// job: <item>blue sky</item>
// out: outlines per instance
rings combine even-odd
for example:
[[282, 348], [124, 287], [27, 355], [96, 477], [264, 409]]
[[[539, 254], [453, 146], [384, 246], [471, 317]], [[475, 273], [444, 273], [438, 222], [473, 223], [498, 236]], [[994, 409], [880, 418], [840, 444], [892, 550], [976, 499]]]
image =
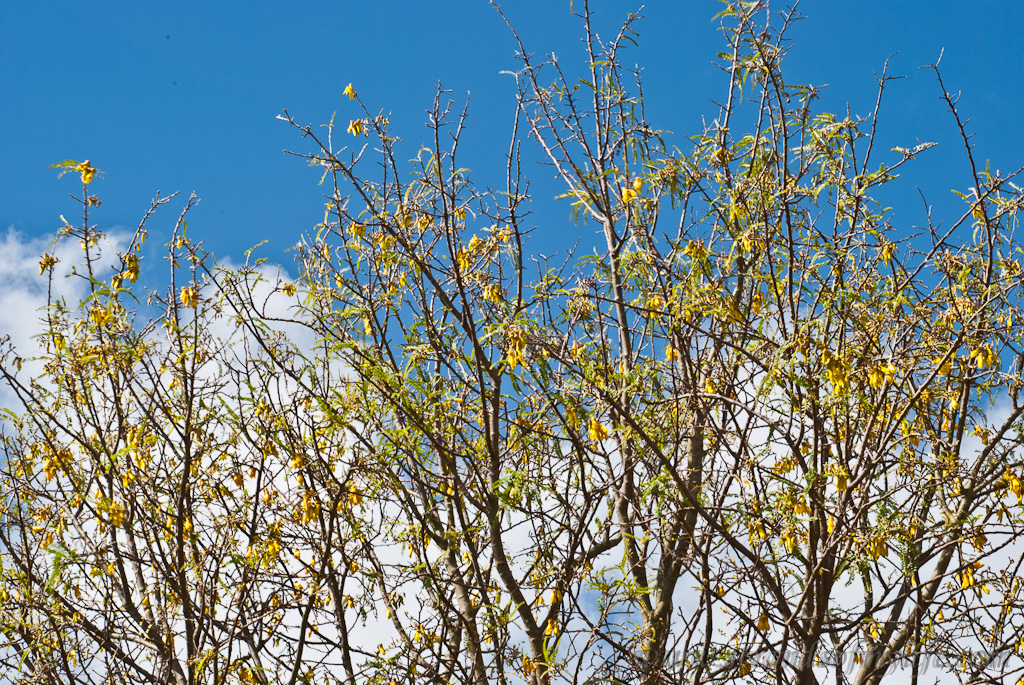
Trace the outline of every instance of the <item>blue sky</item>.
[[[93, 188], [105, 202], [95, 215], [102, 227], [135, 226], [155, 192], [196, 191], [203, 201], [191, 218], [190, 231], [218, 255], [240, 259], [245, 249], [266, 238], [265, 257], [291, 263], [283, 251], [323, 217], [317, 173], [281, 150], [308, 150], [295, 131], [275, 118], [285, 107], [300, 121], [316, 125], [351, 112], [341, 90], [351, 81], [371, 110], [388, 111], [410, 157], [427, 137], [424, 113], [440, 80], [458, 102], [471, 95], [463, 161], [480, 184], [499, 185], [514, 103], [511, 79], [498, 72], [516, 68], [513, 37], [485, 0], [417, 2], [57, 2], [0, 2], [0, 232], [12, 227], [28, 237], [53, 235], [62, 213], [76, 213], [67, 193], [80, 190], [70, 176], [59, 181], [48, 165], [67, 158], [89, 159], [106, 174]], [[913, 199], [904, 217], [907, 226], [924, 220], [915, 185], [940, 209], [959, 209], [948, 190], [969, 186], [963, 152], [932, 73], [918, 68], [943, 54], [942, 67], [948, 89], [962, 92], [960, 104], [981, 157], [1006, 173], [1024, 163], [1023, 2], [903, 2], [804, 0], [784, 72], [790, 81], [829, 85], [820, 108], [866, 116], [875, 102], [874, 75], [892, 53], [891, 73], [909, 76], [887, 90], [880, 136], [883, 149], [927, 140], [941, 143], [911, 169], [900, 191]], [[625, 58], [644, 67], [649, 119], [657, 127], [674, 131], [677, 145], [701, 130], [701, 116], [713, 119], [725, 82], [711, 63], [723, 44], [710, 18], [722, 7], [716, 0], [650, 2], [639, 25], [640, 45]], [[534, 54], [556, 52], [564, 63], [583, 64], [579, 22], [569, 14], [569, 1], [507, 1], [504, 8]], [[543, 185], [547, 172], [537, 168], [538, 234], [561, 235], [569, 215], [544, 203], [559, 189]], [[608, 35], [639, 2], [595, 2], [599, 30]], [[166, 209], [150, 229], [155, 238], [170, 230], [178, 207]]]

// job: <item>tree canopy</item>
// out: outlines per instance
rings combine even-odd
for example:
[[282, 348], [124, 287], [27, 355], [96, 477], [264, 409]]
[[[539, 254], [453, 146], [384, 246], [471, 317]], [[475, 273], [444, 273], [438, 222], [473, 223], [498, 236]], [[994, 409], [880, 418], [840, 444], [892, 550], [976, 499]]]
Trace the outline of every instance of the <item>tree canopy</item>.
[[[580, 68], [533, 56], [521, 42], [503, 188], [480, 188], [457, 160], [465, 116], [439, 89], [418, 154], [406, 161], [389, 121], [349, 85], [338, 122], [315, 128], [284, 112], [302, 146], [294, 153], [323, 172], [324, 219], [296, 248], [297, 278], [284, 278], [255, 256], [241, 268], [218, 265], [187, 225], [190, 197], [166, 243], [167, 281], [147, 292], [138, 284], [149, 217], [173, 198], [158, 198], [129, 240], [111, 245], [94, 221], [96, 167], [72, 159], [55, 166], [81, 180], [81, 221], [66, 221], [57, 241], [81, 243], [80, 261], [71, 272], [49, 252], [39, 261], [42, 278], [85, 278], [87, 296], [79, 302], [50, 298], [37, 351], [4, 348], [0, 370], [15, 401], [3, 423], [0, 608], [2, 678], [18, 683], [571, 683], [878, 682], [899, 668], [969, 682], [1011, 682], [1024, 672], [1022, 618], [1022, 253], [1015, 235], [1023, 195], [1012, 179], [984, 167], [936, 65], [937, 86], [961, 135], [973, 186], [961, 189], [962, 213], [920, 225], [875, 201], [881, 187], [912, 171], [930, 143], [899, 147], [876, 136], [889, 74], [881, 73], [874, 115], [864, 120], [818, 110], [816, 89], [785, 81], [783, 65], [793, 12], [767, 23], [757, 3], [730, 1], [722, 15], [723, 102], [709, 126], [679, 146], [645, 114], [641, 76], [623, 66], [622, 53], [638, 36], [632, 15], [610, 39], [591, 32], [589, 9], [579, 7], [587, 61]], [[559, 182], [567, 223], [601, 236], [598, 251], [556, 259], [532, 252], [527, 145]]]

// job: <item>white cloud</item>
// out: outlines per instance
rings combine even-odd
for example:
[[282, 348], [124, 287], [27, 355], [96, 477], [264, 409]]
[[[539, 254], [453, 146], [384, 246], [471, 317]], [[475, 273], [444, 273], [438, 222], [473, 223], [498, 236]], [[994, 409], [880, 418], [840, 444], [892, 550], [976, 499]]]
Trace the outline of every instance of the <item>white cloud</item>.
[[[88, 280], [79, 273], [75, 273], [76, 264], [80, 270], [84, 257], [79, 241], [68, 239], [60, 241], [55, 245], [52, 237], [28, 236], [9, 227], [0, 237], [0, 338], [5, 341], [4, 350], [11, 349], [14, 356], [26, 360], [21, 375], [25, 378], [38, 375], [40, 364], [33, 360], [41, 351], [37, 338], [45, 329], [47, 301], [62, 301], [73, 309], [87, 293]], [[98, 251], [98, 263], [106, 268], [108, 254], [123, 248], [128, 238], [127, 233], [115, 230], [109, 234], [93, 249]], [[51, 274], [40, 275], [40, 258], [47, 252], [58, 259]], [[0, 407], [9, 407], [14, 398], [6, 385], [0, 385]]]

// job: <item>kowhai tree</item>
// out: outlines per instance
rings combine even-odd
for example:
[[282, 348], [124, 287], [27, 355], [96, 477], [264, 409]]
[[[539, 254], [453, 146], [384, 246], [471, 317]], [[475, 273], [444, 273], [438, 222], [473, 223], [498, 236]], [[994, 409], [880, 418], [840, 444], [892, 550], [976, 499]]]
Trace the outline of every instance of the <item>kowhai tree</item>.
[[[88, 295], [80, 304], [50, 300], [37, 354], [7, 348], [0, 368], [17, 402], [4, 424], [1, 620], [6, 679], [18, 682], [312, 683], [793, 682], [877, 683], [901, 666], [917, 678], [933, 667], [962, 682], [1010, 682], [1023, 672], [1021, 608], [1021, 244], [1013, 237], [1023, 199], [1012, 179], [978, 165], [965, 125], [934, 68], [973, 179], [959, 216], [918, 229], [873, 199], [931, 146], [891, 147], [875, 135], [889, 76], [881, 75], [874, 113], [864, 121], [817, 110], [815, 89], [786, 82], [782, 68], [792, 12], [768, 27], [757, 3], [736, 2], [721, 14], [725, 97], [713, 123], [680, 149], [645, 116], [641, 80], [621, 62], [637, 34], [633, 15], [609, 41], [597, 36], [584, 3], [585, 80], [576, 80], [556, 59], [538, 60], [520, 43], [515, 110], [501, 189], [480, 189], [457, 160], [465, 117], [439, 92], [427, 116], [431, 136], [408, 163], [386, 116], [374, 113], [349, 85], [345, 128], [307, 126], [285, 111], [328, 192], [323, 221], [297, 248], [298, 278], [282, 278], [255, 259], [241, 268], [221, 268], [184, 229], [190, 198], [167, 243], [170, 282], [135, 307], [145, 220], [108, 267], [99, 230], [89, 223], [95, 169], [87, 162], [62, 165], [82, 177], [82, 222], [62, 228], [60, 240], [80, 239]], [[530, 197], [521, 146], [542, 155], [581, 234], [596, 228], [600, 246], [592, 256], [557, 261], [530, 252]], [[40, 272], [54, 279], [59, 264], [45, 254]]]

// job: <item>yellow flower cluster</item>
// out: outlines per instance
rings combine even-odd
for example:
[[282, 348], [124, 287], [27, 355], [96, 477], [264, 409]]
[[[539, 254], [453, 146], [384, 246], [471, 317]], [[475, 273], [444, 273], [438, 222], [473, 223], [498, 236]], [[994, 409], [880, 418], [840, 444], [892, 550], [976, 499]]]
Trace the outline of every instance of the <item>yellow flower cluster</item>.
[[124, 258], [124, 274], [130, 282], [134, 283], [137, 281], [139, 274], [139, 260], [137, 254], [129, 252]]
[[974, 575], [974, 571], [982, 567], [981, 561], [975, 561], [972, 565], [965, 568], [959, 577], [962, 588], [966, 590], [977, 585]]
[[319, 512], [319, 503], [315, 498], [311, 496], [310, 491], [306, 490], [303, 495], [301, 509], [300, 519], [302, 523], [308, 523], [314, 520], [317, 516]]
[[767, 533], [761, 521], [757, 519], [752, 519], [748, 522], [749, 534], [749, 539], [752, 546], [756, 544], [759, 541], [764, 541], [767, 537]]
[[881, 535], [871, 536], [865, 543], [864, 548], [867, 554], [875, 561], [881, 557], [887, 556], [889, 552], [888, 538]]
[[181, 287], [179, 298], [182, 305], [189, 308], [193, 308], [196, 306], [198, 298], [195, 288], [191, 286]]
[[609, 433], [607, 427], [600, 423], [596, 417], [591, 417], [588, 423], [588, 436], [592, 442], [597, 443], [609, 437]]
[[849, 472], [846, 466], [838, 463], [833, 463], [828, 467], [827, 472], [835, 477], [835, 485], [837, 492], [842, 493], [848, 489], [848, 482]]
[[774, 464], [773, 469], [774, 473], [783, 474], [788, 473], [797, 467], [798, 463], [796, 456], [797, 455], [791, 454], [779, 460]]
[[45, 451], [44, 468], [44, 472], [47, 480], [51, 480], [56, 476], [58, 471], [67, 469], [71, 466], [73, 458], [70, 449], [65, 447], [54, 449], [47, 447]]
[[811, 513], [805, 499], [802, 495], [791, 493], [787, 493], [784, 502], [785, 508], [790, 510], [796, 515], [808, 515]]
[[116, 501], [104, 501], [99, 504], [98, 509], [101, 514], [105, 514], [107, 519], [107, 523], [114, 527], [122, 527], [126, 516], [126, 510], [123, 505]]
[[1008, 469], [1007, 469], [1002, 479], [997, 485], [998, 490], [1003, 490], [1008, 489], [1018, 498], [1018, 504], [1020, 504], [1024, 498], [1024, 485], [1018, 476]]
[[456, 260], [461, 270], [466, 272], [471, 267], [475, 259], [476, 254], [483, 242], [478, 235], [474, 234], [464, 249], [459, 250], [456, 256]]
[[626, 187], [622, 192], [622, 199], [624, 205], [632, 201], [638, 197], [642, 189], [642, 181], [640, 178], [636, 178], [630, 187]]
[[493, 283], [483, 287], [483, 297], [486, 302], [499, 303], [502, 301], [502, 292], [500, 284]]
[[986, 344], [971, 351], [968, 358], [973, 361], [978, 369], [984, 369], [998, 364], [998, 355], [992, 350], [991, 346]]
[[879, 250], [879, 257], [887, 267], [888, 266], [892, 257], [895, 253], [896, 245], [891, 242], [885, 242]]
[[840, 356], [834, 354], [830, 351], [826, 350], [822, 355], [821, 360], [825, 368], [824, 373], [826, 380], [833, 384], [835, 394], [843, 393], [849, 389], [849, 381], [846, 364]]
[[87, 185], [94, 179], [97, 169], [91, 166], [88, 159], [74, 167], [74, 170], [80, 173], [83, 184]]
[[869, 385], [873, 388], [881, 388], [887, 382], [891, 382], [893, 379], [897, 370], [896, 366], [890, 363], [885, 365], [878, 365], [868, 370], [868, 379]]
[[788, 553], [792, 554], [797, 550], [799, 541], [797, 533], [794, 529], [788, 529], [783, 532], [783, 541], [785, 548]]
[[527, 339], [526, 331], [517, 326], [512, 326], [506, 335], [507, 349], [507, 360], [509, 365], [514, 369], [519, 365], [524, 364]]
[[97, 326], [101, 328], [112, 322], [113, 318], [108, 308], [96, 304], [89, 310], [90, 317]]
[[690, 240], [683, 250], [683, 254], [695, 260], [704, 260], [708, 255], [708, 251], [702, 240]]
[[44, 274], [48, 270], [52, 268], [57, 262], [57, 258], [47, 253], [41, 257], [39, 264], [39, 271], [40, 275]]

